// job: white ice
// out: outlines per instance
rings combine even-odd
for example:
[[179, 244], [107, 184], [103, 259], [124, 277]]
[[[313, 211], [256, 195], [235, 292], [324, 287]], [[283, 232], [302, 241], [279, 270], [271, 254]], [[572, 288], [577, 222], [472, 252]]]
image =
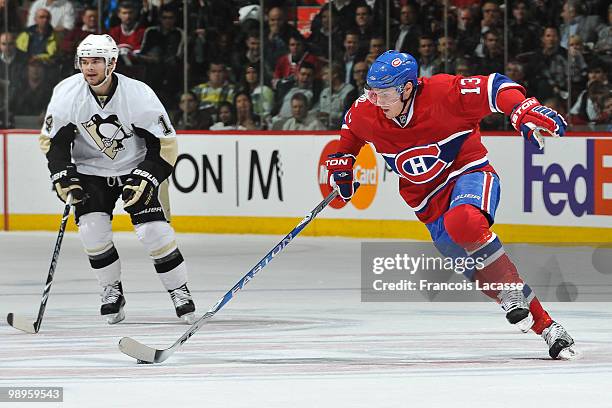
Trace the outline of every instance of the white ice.
[[[127, 335], [154, 347], [167, 348], [188, 328], [176, 319], [168, 293], [164, 291], [149, 260], [133, 233], [115, 234], [115, 242], [122, 260], [127, 319], [111, 327], [99, 316], [99, 288], [75, 233], [68, 233], [65, 238], [41, 332], [35, 335], [19, 332], [3, 322], [0, 326], [0, 386], [64, 386], [64, 402], [44, 407], [247, 407], [251, 408], [354, 407], [612, 407], [612, 303], [547, 303], [547, 308], [572, 334], [582, 355], [575, 361], [550, 361], [544, 341], [533, 333], [522, 334], [508, 324], [495, 303], [361, 303], [360, 298], [360, 239], [298, 237], [198, 333], [167, 361], [158, 365], [140, 365], [117, 349], [118, 339]], [[282, 237], [273, 236], [179, 235], [178, 240], [190, 271], [190, 286], [200, 314], [207, 310]], [[35, 318], [56, 234], [52, 233], [0, 233], [2, 272], [0, 276], [0, 314], [15, 313]], [[0, 403], [0, 407], [23, 407], [22, 403]]]

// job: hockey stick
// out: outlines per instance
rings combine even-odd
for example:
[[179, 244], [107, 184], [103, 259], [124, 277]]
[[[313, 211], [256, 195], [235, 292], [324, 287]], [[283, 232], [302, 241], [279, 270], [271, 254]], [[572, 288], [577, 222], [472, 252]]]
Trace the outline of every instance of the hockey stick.
[[7, 314], [7, 320], [8, 324], [15, 328], [31, 334], [38, 333], [42, 321], [51, 287], [51, 285], [57, 264], [63, 238], [72, 205], [72, 194], [68, 194], [56, 241], [55, 246], [50, 265], [47, 278], [42, 297], [37, 319], [32, 324], [31, 320], [21, 316], [17, 316], [12, 313]]
[[138, 363], [160, 363], [167, 359], [192, 336], [203, 327], [207, 320], [213, 316], [227, 303], [262, 269], [296, 237], [339, 193], [334, 189], [329, 195], [301, 220], [299, 224], [288, 234], [245, 275], [207, 312], [200, 318], [169, 348], [160, 350], [149, 347], [129, 337], [123, 337], [119, 342], [119, 347], [120, 351], [127, 355], [137, 359]]

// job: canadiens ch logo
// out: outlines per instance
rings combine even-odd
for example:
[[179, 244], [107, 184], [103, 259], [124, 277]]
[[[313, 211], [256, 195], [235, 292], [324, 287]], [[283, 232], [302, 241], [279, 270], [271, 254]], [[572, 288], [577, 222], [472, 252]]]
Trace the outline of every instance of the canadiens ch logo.
[[124, 140], [133, 136], [133, 131], [122, 125], [117, 116], [118, 115], [111, 115], [104, 119], [99, 115], [95, 113], [89, 121], [81, 123], [85, 129], [101, 151], [111, 159], [115, 158], [118, 152], [125, 149], [123, 144]]
[[431, 144], [426, 146], [421, 146], [405, 150], [396, 155], [394, 162], [396, 172], [403, 177], [416, 184], [421, 184], [426, 183], [432, 180], [436, 177], [450, 164], [439, 158], [441, 152], [440, 147], [436, 144]]

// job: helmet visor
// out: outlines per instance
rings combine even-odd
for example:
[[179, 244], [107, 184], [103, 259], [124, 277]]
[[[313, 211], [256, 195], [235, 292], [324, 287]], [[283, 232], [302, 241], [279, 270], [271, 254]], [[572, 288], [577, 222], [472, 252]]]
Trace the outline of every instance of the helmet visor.
[[373, 104], [380, 107], [388, 107], [400, 101], [401, 99], [401, 93], [399, 92], [397, 87], [383, 88], [372, 88], [366, 85], [365, 87], [365, 91], [367, 99]]

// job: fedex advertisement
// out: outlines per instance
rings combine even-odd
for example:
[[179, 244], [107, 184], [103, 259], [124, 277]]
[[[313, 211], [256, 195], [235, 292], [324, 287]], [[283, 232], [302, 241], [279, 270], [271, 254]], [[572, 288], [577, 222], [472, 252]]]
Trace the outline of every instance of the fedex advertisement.
[[612, 139], [581, 139], [565, 138], [561, 140], [551, 140], [542, 151], [528, 143], [524, 144], [524, 171], [523, 212], [528, 213], [537, 213], [543, 209], [545, 214], [553, 216], [570, 215], [581, 217], [588, 215], [612, 216]]

